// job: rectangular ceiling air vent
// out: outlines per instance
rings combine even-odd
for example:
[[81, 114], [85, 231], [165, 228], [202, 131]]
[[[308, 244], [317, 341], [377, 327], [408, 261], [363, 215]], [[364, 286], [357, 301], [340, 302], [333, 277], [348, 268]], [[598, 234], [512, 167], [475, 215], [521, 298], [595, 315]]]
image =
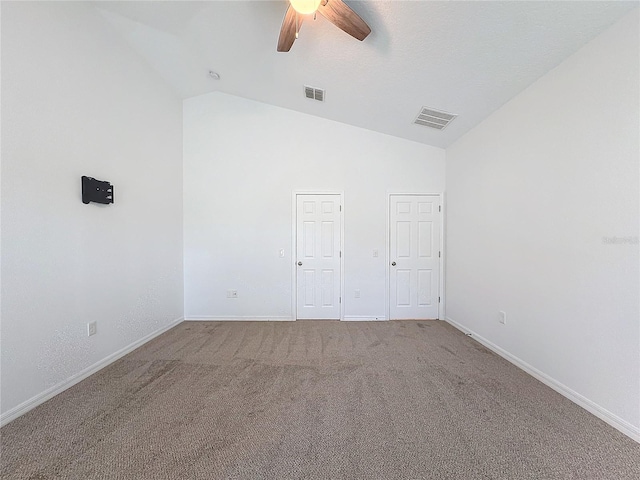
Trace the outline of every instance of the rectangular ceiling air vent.
[[324, 100], [325, 94], [325, 90], [305, 85], [304, 88], [305, 93], [305, 97], [309, 99], [312, 99], [323, 102]]
[[423, 106], [420, 112], [414, 122], [416, 124], [442, 130], [457, 117], [457, 114], [452, 114], [432, 109]]

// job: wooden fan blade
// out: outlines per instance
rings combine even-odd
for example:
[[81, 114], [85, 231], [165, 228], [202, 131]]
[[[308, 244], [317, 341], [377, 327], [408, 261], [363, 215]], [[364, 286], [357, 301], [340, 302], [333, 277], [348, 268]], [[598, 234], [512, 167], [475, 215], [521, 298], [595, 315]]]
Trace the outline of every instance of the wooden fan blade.
[[367, 37], [371, 31], [370, 27], [348, 6], [341, 0], [322, 1], [317, 11], [328, 20], [342, 30], [355, 38], [361, 41]]
[[[290, 4], [284, 17], [279, 36], [277, 48], [277, 52], [288, 52], [291, 48], [296, 38], [296, 29], [300, 30], [304, 17], [303, 15], [297, 15], [297, 20], [296, 18], [296, 12]], [[296, 22], [297, 21], [297, 28], [296, 26]]]

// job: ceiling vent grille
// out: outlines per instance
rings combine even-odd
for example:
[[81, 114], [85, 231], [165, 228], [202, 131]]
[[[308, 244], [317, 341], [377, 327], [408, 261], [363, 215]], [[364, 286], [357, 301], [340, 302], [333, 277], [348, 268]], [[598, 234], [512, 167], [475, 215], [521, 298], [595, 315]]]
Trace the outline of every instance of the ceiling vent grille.
[[416, 124], [442, 130], [457, 117], [457, 115], [431, 109], [423, 106], [420, 112], [414, 122]]
[[305, 97], [309, 99], [315, 100], [323, 102], [325, 97], [325, 90], [309, 86], [304, 86]]

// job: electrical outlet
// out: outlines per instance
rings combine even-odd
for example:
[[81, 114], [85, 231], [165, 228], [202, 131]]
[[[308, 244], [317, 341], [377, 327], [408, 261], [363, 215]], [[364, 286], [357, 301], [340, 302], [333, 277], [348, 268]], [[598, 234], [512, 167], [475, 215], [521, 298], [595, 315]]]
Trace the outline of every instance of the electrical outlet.
[[503, 311], [499, 311], [499, 323], [506, 325], [506, 313]]
[[238, 298], [238, 294], [237, 290], [227, 290], [227, 298]]
[[356, 298], [360, 298], [360, 291], [359, 289], [355, 289], [354, 293], [354, 297]]
[[87, 324], [87, 330], [88, 336], [92, 336], [96, 334], [97, 332], [97, 323], [98, 322], [94, 321]]

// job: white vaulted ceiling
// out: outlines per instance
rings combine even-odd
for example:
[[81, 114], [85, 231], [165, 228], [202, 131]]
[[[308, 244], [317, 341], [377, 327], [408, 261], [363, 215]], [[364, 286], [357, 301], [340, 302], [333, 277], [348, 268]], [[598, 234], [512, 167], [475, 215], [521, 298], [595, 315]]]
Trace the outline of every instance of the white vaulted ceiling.
[[[306, 20], [290, 53], [276, 53], [276, 42], [288, 1], [239, 1], [183, 1], [97, 2], [93, 4], [109, 24], [184, 98], [215, 91], [236, 95], [439, 147], [447, 146], [632, 9], [637, 8], [638, 2], [539, 1], [472, 2], [438, 1], [345, 1], [371, 26], [372, 34], [361, 43], [338, 29], [319, 15], [316, 20]], [[456, 118], [443, 132], [412, 124], [422, 105], [456, 114]], [[322, 103], [304, 98], [303, 85], [326, 89], [326, 101]], [[221, 80], [212, 80], [207, 73], [212, 70], [220, 74]]]

